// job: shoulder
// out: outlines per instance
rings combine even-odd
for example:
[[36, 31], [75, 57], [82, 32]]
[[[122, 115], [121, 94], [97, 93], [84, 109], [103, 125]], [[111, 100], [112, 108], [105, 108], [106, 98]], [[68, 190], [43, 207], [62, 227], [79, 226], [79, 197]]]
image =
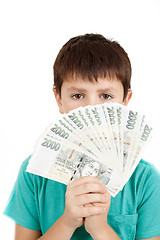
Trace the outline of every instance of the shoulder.
[[31, 154], [29, 157], [24, 160], [21, 164], [19, 171], [17, 180], [21, 179], [22, 180], [27, 180], [27, 179], [31, 181], [33, 180], [33, 174], [30, 174], [26, 172], [26, 171], [29, 161], [31, 157]]
[[160, 173], [153, 164], [148, 162], [144, 160], [141, 160], [138, 165], [133, 174], [133, 177], [138, 185], [138, 188], [141, 193], [142, 193], [142, 189], [143, 191], [147, 188], [156, 188], [160, 186]]
[[151, 201], [155, 201], [155, 199], [159, 199], [160, 201], [160, 173], [153, 164], [143, 160], [141, 160], [138, 165], [133, 175], [133, 177], [136, 183], [136, 192], [138, 197], [139, 195], [139, 200], [138, 202], [140, 207], [146, 200]]
[[19, 185], [24, 185], [31, 189], [33, 189], [33, 191], [40, 191], [46, 189], [48, 190], [46, 191], [55, 191], [55, 188], [58, 192], [58, 188], [59, 189], [64, 191], [65, 189], [65, 185], [59, 182], [52, 180], [49, 179], [32, 173], [30, 173], [26, 171], [31, 157], [32, 155], [29, 156], [29, 157], [22, 162], [19, 172], [17, 180], [19, 183]]
[[155, 180], [157, 184], [160, 184], [160, 171], [158, 171], [158, 170], [153, 164], [146, 161], [142, 159], [141, 160], [138, 165], [137, 168], [136, 168], [134, 173], [135, 177], [139, 178], [140, 176], [141, 180], [152, 180], [154, 182]]
[[155, 165], [153, 164], [142, 159], [141, 159], [137, 167], [144, 168], [153, 169], [157, 169], [153, 166]]
[[25, 190], [25, 193], [26, 191], [28, 195], [29, 191], [31, 194], [34, 193], [34, 192], [36, 188], [41, 186], [42, 182], [46, 180], [46, 179], [34, 174], [32, 174], [26, 171], [27, 167], [31, 157], [31, 155], [25, 159], [21, 164], [18, 175], [15, 185], [16, 188], [20, 190]]
[[24, 172], [25, 171], [26, 171], [27, 166], [32, 155], [29, 155], [22, 163], [20, 169], [20, 171]]
[[157, 192], [158, 195], [160, 192], [158, 189], [160, 189], [160, 173], [153, 164], [144, 160], [140, 160], [140, 161], [132, 175], [124, 187], [123, 192], [127, 192], [127, 196], [132, 196], [133, 199], [136, 200], [138, 206], [142, 201], [143, 198], [144, 200], [144, 197], [148, 197], [152, 195], [154, 193], [152, 192]]

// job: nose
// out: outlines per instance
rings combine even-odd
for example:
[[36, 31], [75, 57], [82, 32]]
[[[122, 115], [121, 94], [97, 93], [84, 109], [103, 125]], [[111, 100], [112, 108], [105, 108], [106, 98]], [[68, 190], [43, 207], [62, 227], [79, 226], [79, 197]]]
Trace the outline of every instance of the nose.
[[97, 98], [95, 97], [91, 97], [87, 99], [86, 104], [87, 105], [91, 105], [91, 106], [95, 105], [99, 103]]

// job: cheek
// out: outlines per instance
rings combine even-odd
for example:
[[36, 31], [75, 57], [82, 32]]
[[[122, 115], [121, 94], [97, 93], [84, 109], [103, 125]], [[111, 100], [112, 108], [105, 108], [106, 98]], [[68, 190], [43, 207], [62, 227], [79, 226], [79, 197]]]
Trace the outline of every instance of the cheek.
[[109, 102], [116, 103], [123, 104], [123, 99], [117, 98], [115, 99], [113, 99]]
[[66, 101], [63, 105], [64, 114], [65, 113], [69, 113], [68, 112], [81, 106], [83, 105], [78, 102], [80, 101], [67, 101], [69, 102]]
[[116, 99], [113, 99], [113, 102], [116, 102], [120, 104], [123, 104], [123, 94], [119, 94], [119, 95], [114, 98]]
[[71, 109], [72, 111], [73, 107], [71, 103], [70, 99], [69, 99], [66, 97], [65, 97], [61, 99], [61, 111], [64, 113], [68, 113]]

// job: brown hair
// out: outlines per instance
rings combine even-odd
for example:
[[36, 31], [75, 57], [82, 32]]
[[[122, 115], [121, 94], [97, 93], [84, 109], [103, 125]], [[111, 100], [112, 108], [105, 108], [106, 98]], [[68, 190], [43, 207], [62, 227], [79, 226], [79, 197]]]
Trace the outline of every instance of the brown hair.
[[124, 90], [124, 99], [126, 98], [128, 90], [131, 86], [130, 84], [131, 78], [131, 64], [129, 58], [127, 54], [118, 42], [107, 39], [99, 34], [85, 34], [70, 39], [62, 48], [57, 56], [53, 67], [54, 69], [54, 86], [57, 92], [61, 96], [61, 87], [63, 82], [71, 77], [75, 79], [78, 77], [85, 79], [87, 78], [90, 81], [98, 81], [98, 78], [103, 78], [107, 77], [110, 79], [116, 78], [122, 83]]

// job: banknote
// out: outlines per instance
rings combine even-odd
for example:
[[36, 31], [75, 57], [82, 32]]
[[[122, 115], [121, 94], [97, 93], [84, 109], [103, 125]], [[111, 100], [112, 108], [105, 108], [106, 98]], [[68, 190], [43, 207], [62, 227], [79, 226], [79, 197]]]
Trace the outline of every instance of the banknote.
[[73, 174], [76, 170], [79, 162], [80, 156], [85, 154], [92, 159], [97, 161], [97, 158], [95, 158], [90, 154], [81, 149], [81, 147], [76, 145], [73, 142], [72, 144], [68, 141], [63, 141], [57, 138], [55, 138], [48, 134], [45, 134], [45, 135], [41, 137], [36, 145], [36, 148], [33, 153], [30, 159], [29, 163], [27, 167], [27, 172], [28, 172], [39, 175], [43, 177], [62, 182], [62, 183], [67, 184], [69, 183], [71, 178], [72, 178]]
[[[102, 164], [100, 160], [85, 152], [79, 147], [77, 145], [71, 144], [67, 141], [61, 141], [52, 137], [48, 135], [41, 138], [37, 146], [39, 145], [39, 149], [37, 148], [33, 154], [27, 167], [27, 172], [34, 174], [53, 180], [60, 182], [64, 184], [68, 184], [78, 178], [84, 176], [93, 176], [98, 178], [102, 180], [107, 187], [108, 184], [108, 189], [110, 193], [114, 196], [120, 187], [120, 182], [122, 178], [119, 174], [115, 173], [116, 169], [112, 168], [109, 163]], [[115, 175], [118, 180], [117, 182], [115, 179]]]
[[67, 185], [71, 182], [80, 177], [87, 176], [95, 176], [103, 181], [111, 195], [114, 197], [122, 190], [124, 186], [132, 175], [142, 156], [143, 151], [150, 140], [152, 136], [152, 127], [148, 123], [144, 114], [118, 103], [104, 103], [99, 105], [80, 107], [73, 110], [66, 114], [62, 114], [55, 122], [50, 123], [38, 139], [35, 145], [34, 151], [27, 167], [27, 171], [34, 174], [60, 182]]

